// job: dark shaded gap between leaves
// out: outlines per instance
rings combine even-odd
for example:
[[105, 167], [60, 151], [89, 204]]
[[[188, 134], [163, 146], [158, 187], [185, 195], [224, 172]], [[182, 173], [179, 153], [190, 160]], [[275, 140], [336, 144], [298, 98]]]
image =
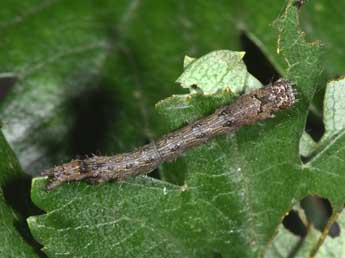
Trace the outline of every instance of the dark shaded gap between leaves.
[[[323, 135], [325, 131], [324, 125], [321, 118], [309, 109], [305, 126], [305, 132], [308, 133], [315, 142], [319, 142]], [[318, 153], [314, 152], [309, 156], [305, 157], [304, 156], [300, 156], [301, 160], [304, 164], [309, 162], [309, 161]]]
[[216, 252], [213, 253], [213, 258], [222, 258], [222, 255], [220, 253]]
[[36, 206], [34, 204], [30, 199], [31, 185], [31, 177], [27, 175], [19, 178], [14, 179], [6, 184], [3, 189], [6, 202], [16, 213], [20, 215], [20, 220], [15, 221], [14, 225], [18, 232], [22, 237], [27, 244], [31, 246], [37, 255], [42, 258], [46, 258], [48, 257], [41, 249], [43, 246], [38, 242], [34, 238], [30, 230], [26, 220], [30, 216], [34, 216], [44, 214], [44, 212]]
[[75, 157], [96, 154], [104, 154], [105, 136], [109, 129], [116, 127], [111, 127], [116, 120], [117, 116], [116, 108], [117, 106], [116, 94], [112, 91], [106, 81], [102, 81], [96, 86], [86, 87], [87, 89], [79, 95], [69, 100], [67, 104], [72, 116], [74, 120], [68, 142], [70, 145], [70, 156]]
[[280, 76], [278, 72], [260, 49], [247, 35], [245, 32], [242, 32], [240, 36], [240, 43], [242, 50], [246, 52], [246, 53], [243, 59], [247, 67], [247, 70], [254, 76], [263, 84], [265, 85], [279, 78]]
[[0, 74], [0, 101], [2, 101], [8, 94], [15, 84], [17, 80], [17, 77], [13, 74], [7, 73], [9, 74]]
[[[305, 126], [305, 130], [311, 137], [315, 142], [319, 142], [325, 132], [325, 126], [324, 128], [322, 109], [323, 111], [323, 105], [327, 81], [325, 79], [318, 82], [318, 87], [313, 97], [312, 103], [308, 113], [306, 122]], [[318, 152], [313, 152], [310, 156], [306, 157], [301, 156], [301, 160], [304, 164], [305, 163], [309, 162], [317, 153]]]
[[[69, 115], [69, 121], [71, 125], [66, 137], [63, 141], [63, 144], [66, 144], [67, 154], [66, 156], [72, 158], [86, 158], [93, 155], [113, 155], [114, 151], [114, 147], [109, 149], [109, 145], [106, 141], [109, 134], [116, 136], [116, 132], [118, 116], [121, 106], [121, 101], [117, 98], [115, 81], [106, 78], [94, 78], [100, 82], [90, 81], [89, 85], [83, 86], [84, 90], [77, 95], [65, 101], [64, 108]], [[61, 148], [61, 139], [55, 139], [52, 135], [48, 145], [45, 145], [47, 153], [50, 155], [50, 159], [56, 162], [58, 156]], [[117, 43], [121, 40], [115, 30], [109, 30], [110, 41], [110, 45], [113, 44], [112, 49], [118, 48]], [[158, 179], [158, 171], [153, 171], [152, 176]], [[126, 58], [122, 51], [117, 51], [122, 59]]]
[[[317, 196], [306, 196], [301, 202], [301, 206], [304, 210], [307, 218], [309, 222], [313, 224], [316, 229], [322, 232], [327, 224], [333, 212], [333, 210], [330, 202], [328, 199]], [[334, 222], [329, 231], [328, 235], [334, 238], [340, 236], [340, 227], [338, 223]]]
[[158, 168], [154, 170], [147, 174], [147, 176], [151, 177], [155, 179], [161, 180], [162, 179], [159, 167]]
[[[52, 136], [49, 140], [49, 144], [45, 144], [46, 151], [52, 161], [56, 162], [59, 158], [62, 148], [69, 160], [62, 161], [67, 162], [73, 158], [86, 158], [95, 155], [110, 155], [107, 145], [107, 133], [111, 130], [111, 135], [116, 135], [117, 122], [120, 104], [118, 100], [114, 83], [111, 79], [105, 77], [103, 72], [102, 72], [82, 86], [82, 91], [71, 97], [67, 98], [64, 104], [64, 112], [69, 115], [68, 130], [65, 140], [56, 139]], [[114, 49], [112, 44], [118, 40], [116, 30], [107, 27], [108, 41], [108, 56], [110, 56]], [[100, 20], [100, 24], [110, 24], [104, 16]], [[109, 60], [105, 60], [103, 70], [105, 69]]]
[[[64, 126], [67, 130], [63, 138], [56, 137], [55, 133], [47, 134], [46, 131], [43, 139], [37, 138], [35, 142], [44, 150], [46, 163], [51, 164], [59, 164], [64, 162], [68, 162], [72, 159], [79, 158], [85, 158], [96, 154], [101, 155], [110, 154], [105, 151], [107, 139], [106, 135], [112, 129], [112, 134], [116, 135], [116, 127], [118, 104], [116, 97], [116, 93], [109, 89], [108, 83], [103, 80], [95, 83], [96, 77], [90, 84], [83, 86], [83, 90], [76, 95], [66, 97], [61, 109], [58, 112], [56, 117], [60, 116], [64, 118]], [[35, 171], [39, 172], [48, 167], [40, 167]], [[46, 124], [42, 124], [42, 130], [45, 130]], [[51, 121], [47, 122], [50, 127]]]
[[308, 113], [305, 129], [308, 134], [312, 137], [315, 142], [319, 141], [323, 135], [325, 131], [325, 127], [324, 127], [322, 114], [324, 98], [325, 94], [327, 81], [322, 81], [319, 86], [313, 97], [312, 103], [313, 109], [312, 107]]
[[161, 176], [159, 170], [159, 168], [156, 169], [151, 172], [147, 174], [147, 176], [157, 179], [161, 180]]
[[312, 138], [316, 142], [320, 140], [325, 131], [324, 124], [323, 124], [321, 119], [313, 112], [309, 111], [308, 113], [305, 130]]

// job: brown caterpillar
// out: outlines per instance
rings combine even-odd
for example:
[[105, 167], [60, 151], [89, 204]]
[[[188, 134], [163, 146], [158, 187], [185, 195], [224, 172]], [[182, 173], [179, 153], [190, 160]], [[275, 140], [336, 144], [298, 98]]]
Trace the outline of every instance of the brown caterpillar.
[[112, 180], [124, 180], [129, 177], [146, 174], [157, 168], [161, 163], [174, 160], [182, 153], [193, 147], [204, 143], [215, 136], [232, 132], [245, 125], [249, 125], [265, 119], [272, 118], [274, 113], [280, 110], [286, 109], [294, 105], [296, 92], [288, 81], [283, 79], [279, 79], [273, 83], [245, 95], [238, 97], [236, 101], [230, 105], [219, 108], [212, 114], [208, 116], [164, 136], [160, 139], [156, 141], [138, 148], [131, 152], [112, 156], [96, 156], [81, 160], [74, 160], [70, 162], [44, 171], [42, 175], [48, 176], [49, 182], [46, 189], [51, 190], [64, 182], [85, 180], [96, 183]]

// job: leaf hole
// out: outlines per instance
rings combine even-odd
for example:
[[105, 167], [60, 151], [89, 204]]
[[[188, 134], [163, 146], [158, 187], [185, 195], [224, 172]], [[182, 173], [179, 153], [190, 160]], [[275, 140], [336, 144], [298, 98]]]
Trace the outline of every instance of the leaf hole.
[[[315, 94], [312, 101], [312, 105], [310, 106], [306, 121], [305, 127], [305, 131], [312, 139], [316, 143], [320, 141], [325, 132], [325, 127], [323, 121], [323, 113], [322, 115], [323, 104], [325, 93], [325, 86], [324, 88], [320, 88]], [[316, 153], [317, 150], [313, 150], [308, 156], [302, 156], [301, 154], [301, 160], [303, 163], [307, 163]]]
[[[316, 229], [322, 232], [327, 224], [333, 212], [333, 210], [330, 202], [328, 199], [317, 196], [308, 196], [301, 201], [301, 207], [303, 208], [307, 218], [309, 222], [313, 224]], [[338, 223], [334, 222], [329, 231], [328, 235], [334, 238], [340, 235], [340, 227]]]
[[243, 31], [240, 36], [240, 41], [241, 49], [246, 52], [246, 53], [243, 59], [246, 65], [249, 72], [258, 79], [261, 83], [265, 85], [281, 77], [278, 72], [271, 63], [262, 51], [248, 35], [247, 33]]
[[[304, 219], [300, 218], [301, 213], [299, 213], [300, 209], [295, 208], [290, 211], [287, 216], [285, 216], [282, 223], [286, 229], [287, 229], [292, 233], [304, 239], [308, 233], [308, 227], [311, 223], [317, 231], [323, 232], [333, 212], [332, 206], [328, 199], [317, 196], [308, 196], [301, 200], [300, 205], [301, 210], [303, 211], [305, 215], [303, 215]], [[333, 238], [339, 236], [341, 230], [339, 224], [336, 222], [334, 222], [329, 231], [328, 235]]]
[[289, 215], [285, 216], [282, 223], [283, 223], [284, 227], [294, 234], [303, 238], [307, 235], [307, 229], [306, 227], [299, 216], [297, 211], [293, 210], [292, 210], [287, 214]]

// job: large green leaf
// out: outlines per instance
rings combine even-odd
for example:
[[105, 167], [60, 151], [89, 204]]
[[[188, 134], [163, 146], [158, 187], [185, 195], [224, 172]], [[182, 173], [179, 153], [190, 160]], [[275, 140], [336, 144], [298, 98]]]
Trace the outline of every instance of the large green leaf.
[[16, 159], [14, 154], [8, 145], [0, 131], [0, 237], [1, 241], [0, 252], [0, 257], [9, 257], [13, 258], [18, 257], [37, 257], [32, 247], [26, 243], [15, 227], [15, 224], [18, 224], [19, 218], [14, 212], [7, 204], [4, 197], [3, 187], [11, 181], [17, 179], [21, 176], [23, 176], [19, 165]]
[[[295, 83], [299, 93], [299, 102], [292, 110], [278, 114], [276, 118], [251, 127], [241, 129], [236, 135], [219, 137], [201, 147], [188, 152], [184, 158], [187, 174], [182, 187], [145, 177], [133, 179], [121, 184], [111, 183], [95, 186], [79, 183], [66, 184], [48, 193], [44, 189], [47, 180], [40, 178], [34, 180], [32, 196], [35, 203], [47, 212], [45, 215], [29, 218], [29, 224], [33, 234], [44, 246], [44, 251], [51, 257], [63, 256], [114, 257], [210, 257], [214, 254], [220, 254], [224, 257], [254, 257], [265, 253], [268, 244], [286, 211], [299, 199], [308, 193], [308, 182], [313, 182], [302, 173], [304, 167], [299, 158], [299, 140], [303, 132], [307, 113], [307, 108], [313, 96], [320, 72], [320, 48], [318, 44], [306, 43], [298, 27], [298, 13], [291, 1], [283, 14], [275, 23], [279, 32], [279, 52], [282, 66], [289, 78]], [[159, 103], [159, 110], [174, 127], [204, 115], [222, 103], [229, 102], [227, 93], [203, 97], [198, 95], [187, 98], [175, 97]], [[181, 106], [185, 115], [179, 117]]]

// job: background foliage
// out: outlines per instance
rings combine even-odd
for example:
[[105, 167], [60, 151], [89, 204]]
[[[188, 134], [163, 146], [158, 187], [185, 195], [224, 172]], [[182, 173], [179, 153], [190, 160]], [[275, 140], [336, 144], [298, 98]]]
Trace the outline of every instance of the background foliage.
[[[312, 111], [307, 128], [317, 128], [309, 133], [314, 137], [320, 135], [323, 95], [326, 81], [343, 74], [342, 3], [330, 3], [324, 0], [311, 1], [298, 10], [293, 1], [218, 1], [214, 3], [203, 1], [78, 1], [14, 1], [6, 0], [1, 2], [0, 15], [0, 111], [5, 139], [1, 134], [0, 149], [1, 215], [0, 235], [6, 240], [0, 250], [7, 257], [45, 256], [54, 257], [77, 255], [87, 257], [126, 257], [220, 257], [247, 257], [277, 255], [272, 248], [280, 251], [279, 239], [294, 239], [284, 252], [279, 252], [280, 257], [289, 257], [301, 239], [282, 228], [269, 247], [281, 220], [291, 207], [308, 194], [317, 194], [329, 198], [333, 206], [331, 221], [322, 233], [317, 233], [311, 224], [309, 248], [303, 249], [302, 257], [317, 251], [322, 256], [323, 239], [340, 212], [344, 201], [342, 174], [343, 167], [342, 130], [339, 119], [324, 120], [327, 133], [317, 144], [307, 135], [300, 146], [307, 163], [302, 163], [298, 149], [300, 137], [304, 131], [308, 105], [317, 91], [311, 106]], [[300, 101], [296, 107], [273, 120], [242, 130], [235, 136], [223, 137], [191, 152], [175, 163], [164, 166], [155, 175], [171, 183], [148, 178], [136, 178], [122, 185], [110, 184], [90, 187], [84, 183], [65, 185], [50, 193], [43, 191], [44, 179], [34, 180], [32, 199], [47, 214], [29, 219], [30, 230], [23, 222], [23, 217], [40, 212], [29, 202], [28, 182], [6, 140], [10, 143], [25, 172], [36, 175], [44, 168], [81, 155], [96, 153], [111, 154], [129, 150], [185, 123], [210, 112], [216, 107], [232, 100], [223, 94], [182, 100], [171, 98], [158, 105], [159, 117], [154, 110], [155, 103], [173, 94], [187, 93], [173, 83], [182, 72], [183, 55], [197, 57], [216, 49], [244, 50], [248, 70], [264, 84], [280, 74], [296, 83]], [[325, 112], [331, 117], [341, 117], [343, 106], [335, 107], [337, 102], [327, 102]], [[304, 37], [309, 41], [320, 40], [327, 55], [322, 58], [319, 43], [306, 43]], [[329, 94], [331, 100], [342, 94], [341, 86]], [[188, 106], [184, 117], [179, 110], [181, 103]], [[43, 254], [38, 243], [43, 245]], [[299, 21], [306, 34], [301, 31]]]

